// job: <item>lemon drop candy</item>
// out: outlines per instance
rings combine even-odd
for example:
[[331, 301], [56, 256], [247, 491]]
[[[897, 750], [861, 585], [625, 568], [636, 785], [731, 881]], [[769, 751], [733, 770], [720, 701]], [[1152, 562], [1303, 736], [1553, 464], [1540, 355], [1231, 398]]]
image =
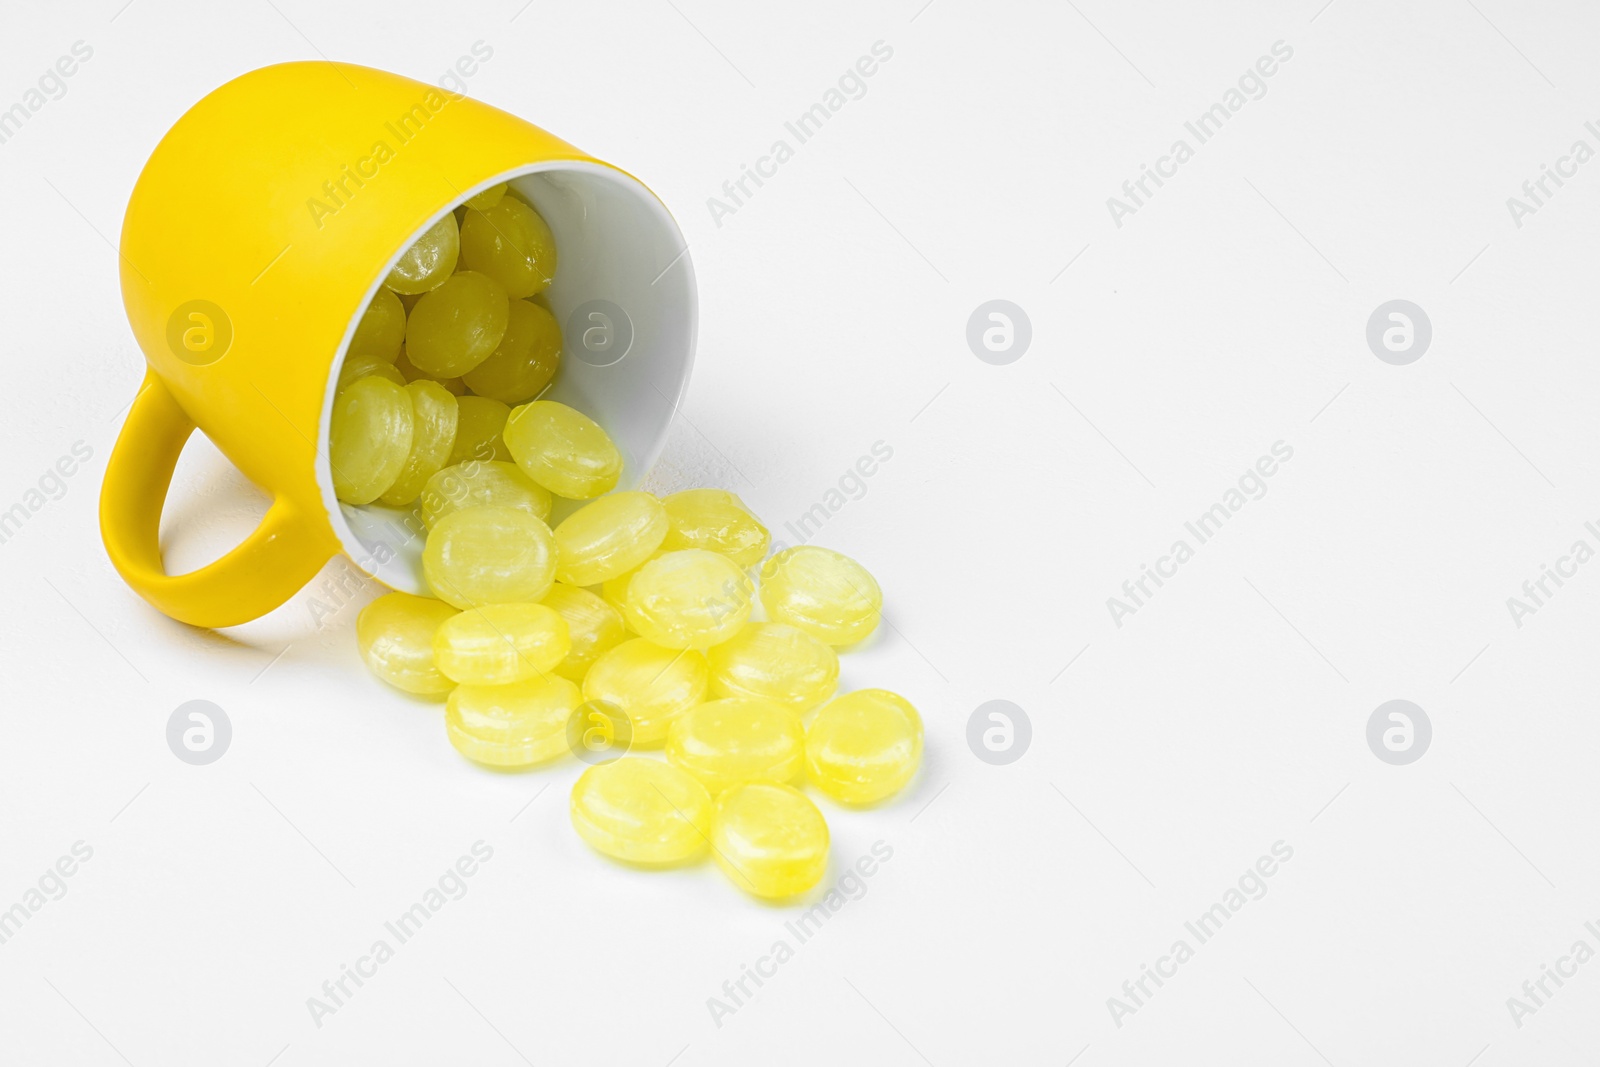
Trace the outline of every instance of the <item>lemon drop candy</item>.
[[458, 415], [457, 399], [438, 383], [427, 381], [414, 381], [405, 386], [413, 411], [413, 429], [411, 447], [401, 471], [391, 486], [379, 497], [382, 503], [392, 506], [405, 506], [414, 502], [429, 479], [441, 469], [453, 447]]
[[668, 519], [661, 502], [648, 492], [628, 491], [606, 495], [580, 508], [555, 527], [553, 532], [559, 551], [558, 580], [577, 586], [591, 586], [619, 576], [640, 566], [657, 550], [667, 533]]
[[570, 817], [576, 831], [593, 849], [622, 861], [652, 866], [674, 865], [698, 859], [705, 851], [711, 836], [712, 800], [705, 787], [684, 771], [656, 759], [625, 757], [589, 767], [574, 785], [570, 800]]
[[759, 897], [771, 899], [795, 896], [817, 886], [826, 871], [830, 839], [826, 821], [814, 803], [799, 791], [787, 785], [759, 782], [735, 786], [721, 793], [715, 801], [711, 838], [716, 862], [736, 885]]
[[532, 399], [545, 389], [558, 369], [562, 344], [561, 330], [553, 314], [548, 308], [526, 300], [510, 300], [507, 327], [499, 345], [484, 361], [464, 375], [464, 383], [476, 394], [515, 405]]
[[412, 402], [405, 389], [379, 376], [358, 379], [336, 393], [331, 418], [328, 452], [336, 498], [355, 505], [370, 503], [388, 490], [400, 473], [410, 453], [413, 433]]
[[501, 343], [508, 324], [509, 304], [505, 290], [497, 281], [482, 273], [463, 271], [451, 276], [436, 288], [424, 294], [410, 313], [406, 334], [406, 355], [414, 366], [425, 373], [443, 378], [457, 377], [481, 364]]
[[356, 624], [357, 642], [362, 658], [372, 673], [387, 683], [406, 692], [426, 695], [441, 694], [452, 689], [456, 683], [441, 673], [435, 665], [433, 645], [435, 633], [444, 622], [457, 614], [456, 609], [438, 600], [399, 592], [390, 592], [370, 602], [359, 613]]
[[699, 705], [677, 718], [669, 728], [665, 749], [668, 761], [695, 776], [714, 795], [735, 785], [755, 781], [787, 783], [799, 776], [804, 769], [805, 732], [797, 713], [773, 701], [759, 698], [738, 697], [708, 701]]
[[441, 377], [424, 372], [411, 363], [403, 346], [393, 364], [394, 368], [399, 372], [406, 383], [422, 380], [435, 382], [457, 397], [465, 395], [468, 390], [461, 377]]
[[603, 654], [629, 638], [620, 613], [604, 600], [588, 590], [556, 581], [541, 603], [557, 612], [567, 624], [570, 648], [565, 658], [554, 667], [554, 673], [581, 683], [594, 662]]
[[582, 700], [577, 685], [565, 678], [549, 676], [505, 685], [462, 684], [454, 689], [447, 700], [445, 718], [448, 737], [456, 749], [468, 758], [485, 765], [506, 768], [524, 767], [552, 760], [568, 752], [567, 722]]
[[662, 500], [672, 525], [663, 546], [669, 550], [699, 548], [719, 552], [729, 557], [742, 568], [751, 568], [763, 559], [770, 543], [770, 532], [745, 506], [737, 495], [723, 489], [701, 488], [674, 493]]
[[470, 459], [441, 469], [428, 479], [420, 495], [422, 518], [425, 527], [431, 529], [443, 516], [470, 506], [497, 505], [517, 508], [544, 520], [549, 517], [553, 503], [551, 493], [529, 480], [514, 463], [494, 460], [482, 461]]
[[883, 601], [879, 586], [868, 571], [849, 557], [819, 546], [799, 545], [776, 554], [764, 564], [761, 573], [761, 599], [769, 619], [794, 626], [831, 645], [848, 645], [864, 639], [879, 625]]
[[403, 387], [407, 384], [407, 380], [394, 363], [373, 355], [349, 355], [341, 365], [335, 391], [341, 391], [351, 383], [367, 377], [380, 377]]
[[838, 655], [831, 646], [800, 630], [782, 623], [760, 622], [748, 624], [729, 640], [710, 649], [707, 654], [710, 671], [710, 693], [716, 697], [760, 697], [782, 703], [798, 713], [808, 711], [834, 695], [840, 670]]
[[847, 804], [871, 804], [900, 790], [914, 775], [920, 763], [923, 745], [922, 722], [916, 709], [901, 696], [883, 689], [864, 689], [838, 697], [819, 710], [806, 731], [806, 761], [810, 779], [820, 790]]
[[520, 509], [501, 506], [477, 506], [456, 511], [442, 518], [429, 533], [422, 554], [424, 577], [429, 587], [441, 600], [463, 609], [494, 603], [536, 603], [544, 597], [554, 580], [556, 550], [552, 534], [542, 520]]
[[[624, 623], [629, 624], [626, 612], [626, 594], [633, 577], [640, 568], [635, 568], [601, 583], [600, 594], [602, 598], [622, 615]], [[659, 550], [644, 562], [650, 562], [666, 553]]]
[[510, 462], [513, 458], [503, 439], [503, 432], [511, 411], [508, 405], [496, 400], [468, 395], [458, 397], [458, 423], [456, 443], [449, 460], [452, 465], [469, 460]]
[[372, 356], [393, 363], [398, 355], [404, 338], [406, 322], [406, 312], [398, 296], [388, 288], [380, 287], [359, 321], [347, 351], [350, 356]]
[[515, 409], [504, 426], [503, 437], [512, 457], [530, 478], [556, 495], [570, 499], [591, 499], [615, 489], [622, 469], [621, 455], [607, 433], [589, 417], [566, 405], [552, 401], [533, 401]]
[[498, 603], [462, 611], [439, 627], [434, 638], [434, 660], [439, 672], [460, 683], [487, 686], [506, 685], [549, 675], [571, 650], [566, 622], [553, 608], [535, 603]]
[[663, 743], [673, 720], [704, 699], [709, 678], [705, 657], [698, 651], [668, 649], [639, 637], [622, 642], [597, 658], [583, 680], [583, 697], [589, 701], [604, 701], [620, 708], [629, 718], [632, 745], [657, 746]]
[[724, 555], [702, 549], [690, 549], [666, 553], [640, 567], [627, 584], [623, 612], [626, 623], [638, 634], [664, 647], [705, 649], [733, 637], [751, 615], [755, 590], [747, 574]]
[[546, 222], [533, 208], [514, 197], [503, 196], [497, 203], [483, 210], [469, 209], [461, 226], [460, 236], [462, 256], [468, 270], [482, 272], [496, 279], [513, 299], [530, 297], [546, 289], [553, 279], [557, 261], [557, 251], [553, 236]]
[[507, 191], [507, 183], [502, 182], [488, 188], [468, 198], [463, 207], [484, 211], [498, 204]]
[[385, 280], [385, 285], [394, 292], [410, 295], [421, 294], [435, 289], [449, 277], [456, 267], [460, 249], [460, 238], [456, 221], [452, 214], [446, 214], [403, 252]]

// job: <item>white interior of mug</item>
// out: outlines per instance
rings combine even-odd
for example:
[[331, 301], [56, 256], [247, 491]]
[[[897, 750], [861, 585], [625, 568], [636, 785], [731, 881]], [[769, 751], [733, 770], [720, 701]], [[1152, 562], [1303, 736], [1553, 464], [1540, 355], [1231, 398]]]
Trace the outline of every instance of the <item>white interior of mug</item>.
[[[648, 189], [625, 174], [598, 164], [561, 161], [533, 165], [495, 177], [464, 193], [462, 200], [505, 180], [536, 208], [551, 228], [558, 252], [557, 275], [544, 295], [563, 330], [563, 352], [553, 384], [540, 398], [566, 403], [595, 419], [611, 435], [625, 462], [618, 488], [636, 486], [655, 462], [688, 383], [696, 333], [696, 291], [686, 243], [672, 216]], [[346, 554], [366, 572], [396, 590], [427, 595], [420, 559], [426, 533], [415, 508], [344, 504], [335, 497], [326, 446], [337, 379], [359, 319], [406, 246], [397, 249], [351, 319], [325, 390], [316, 472], [323, 503]], [[423, 224], [406, 247], [455, 207], [453, 203]], [[552, 525], [579, 505], [558, 500]]]

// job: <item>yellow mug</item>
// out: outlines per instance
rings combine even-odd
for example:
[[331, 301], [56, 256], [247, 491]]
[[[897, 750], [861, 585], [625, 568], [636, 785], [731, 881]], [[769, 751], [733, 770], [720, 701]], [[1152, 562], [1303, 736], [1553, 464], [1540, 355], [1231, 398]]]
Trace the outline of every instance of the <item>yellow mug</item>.
[[[696, 292], [683, 236], [663, 205], [637, 180], [510, 114], [442, 88], [369, 68], [326, 62], [296, 62], [259, 69], [214, 90], [177, 121], [151, 155], [130, 197], [120, 245], [122, 291], [130, 324], [149, 367], [108, 463], [99, 507], [102, 537], [115, 568], [135, 591], [172, 618], [209, 628], [243, 623], [282, 605], [342, 549], [365, 571], [393, 588], [425, 593], [420, 573], [421, 528], [412, 514], [375, 505], [353, 508], [335, 499], [326, 446], [335, 382], [356, 323], [403, 250], [465, 198], [506, 180], [550, 223], [561, 258], [546, 296], [566, 334], [561, 369], [547, 398], [572, 403], [608, 428], [624, 457], [623, 485], [634, 485], [655, 460], [688, 382], [696, 331]], [[159, 542], [160, 514], [178, 456], [196, 427], [273, 501], [258, 529], [220, 559], [184, 575], [167, 574]]]

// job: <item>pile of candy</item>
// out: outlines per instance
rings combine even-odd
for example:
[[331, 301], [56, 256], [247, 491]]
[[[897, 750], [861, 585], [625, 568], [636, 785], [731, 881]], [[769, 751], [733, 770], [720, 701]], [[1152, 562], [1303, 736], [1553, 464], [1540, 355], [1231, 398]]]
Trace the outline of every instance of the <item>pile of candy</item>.
[[[584, 840], [606, 855], [641, 866], [679, 866], [711, 855], [739, 886], [761, 897], [788, 897], [816, 886], [826, 870], [830, 833], [818, 807], [792, 784], [803, 779], [845, 805], [873, 804], [903, 789], [921, 763], [922, 725], [915, 707], [895, 693], [871, 688], [834, 697], [840, 668], [835, 647], [857, 643], [877, 628], [883, 599], [873, 576], [849, 557], [806, 544], [767, 557], [770, 533], [733, 493], [695, 488], [660, 499], [642, 491], [616, 491], [622, 458], [603, 427], [567, 405], [537, 399], [558, 370], [560, 327], [536, 296], [551, 282], [557, 260], [549, 229], [534, 209], [501, 186], [472, 198], [408, 249], [359, 323], [336, 393], [329, 451], [339, 500], [414, 508], [427, 531], [423, 575], [435, 598], [389, 592], [364, 608], [356, 626], [362, 656], [376, 676], [408, 693], [446, 695], [445, 724], [450, 742], [470, 760], [500, 768], [524, 768], [574, 754], [591, 763], [571, 791], [571, 820]], [[589, 501], [553, 528], [547, 524], [556, 497]], [[623, 755], [632, 749], [664, 747], [666, 760]], [[757, 568], [765, 621], [755, 621]]]

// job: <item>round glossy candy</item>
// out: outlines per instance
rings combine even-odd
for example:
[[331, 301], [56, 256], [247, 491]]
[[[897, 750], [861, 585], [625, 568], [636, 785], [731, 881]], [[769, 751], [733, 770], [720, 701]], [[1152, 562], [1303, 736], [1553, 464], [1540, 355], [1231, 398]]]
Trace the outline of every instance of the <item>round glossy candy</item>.
[[726, 490], [711, 488], [684, 490], [662, 500], [672, 525], [663, 546], [669, 550], [697, 548], [719, 552], [727, 556], [742, 568], [749, 568], [760, 562], [766, 553], [770, 542], [770, 533], [748, 510], [738, 496]]
[[647, 492], [632, 491], [607, 494], [577, 510], [555, 528], [554, 534], [560, 553], [557, 579], [577, 587], [595, 585], [639, 567], [658, 549], [667, 531], [668, 519], [661, 502]]
[[473, 396], [458, 397], [458, 425], [456, 443], [448, 462], [453, 465], [469, 460], [510, 462], [512, 457], [503, 440], [503, 432], [511, 411], [508, 405], [492, 399]]
[[581, 683], [594, 662], [604, 653], [627, 640], [628, 636], [620, 614], [610, 605], [590, 591], [557, 581], [541, 603], [557, 612], [567, 624], [571, 648], [566, 657], [554, 669], [555, 673]]
[[328, 452], [336, 496], [339, 500], [356, 505], [370, 503], [388, 489], [399, 475], [410, 453], [413, 431], [412, 401], [404, 388], [380, 377], [365, 377], [350, 384], [336, 394], [332, 412]]
[[463, 271], [451, 276], [436, 288], [422, 296], [410, 314], [407, 325], [406, 352], [411, 363], [426, 373], [445, 378], [460, 376], [483, 362], [501, 342], [507, 327], [509, 307], [504, 287], [487, 275], [471, 271]]
[[698, 858], [706, 848], [711, 835], [712, 801], [704, 786], [683, 771], [664, 762], [641, 757], [626, 757], [589, 767], [574, 785], [570, 802], [571, 821], [580, 836], [596, 850], [620, 860], [647, 865], [677, 864]]
[[462, 611], [439, 627], [434, 639], [434, 660], [440, 672], [460, 683], [484, 686], [505, 685], [550, 675], [571, 649], [566, 621], [550, 607], [533, 603], [501, 603]]
[[359, 321], [347, 351], [350, 356], [373, 356], [392, 363], [396, 359], [404, 338], [406, 319], [405, 310], [398, 296], [387, 288], [380, 288]]
[[441, 599], [462, 609], [494, 603], [536, 603], [544, 597], [554, 580], [556, 548], [548, 527], [538, 518], [521, 509], [499, 506], [478, 506], [459, 510], [441, 519], [428, 534], [423, 553], [424, 576], [431, 590]]
[[552, 312], [547, 308], [527, 300], [512, 300], [509, 305], [508, 324], [499, 346], [478, 366], [464, 375], [465, 384], [477, 395], [489, 397], [511, 404], [519, 404], [534, 398], [548, 385], [559, 367], [562, 339], [560, 328]]
[[[603, 582], [600, 591], [601, 597], [621, 614], [626, 625], [628, 621], [626, 613], [626, 603], [627, 590], [638, 567]], [[659, 550], [644, 562], [648, 563], [664, 554]]]
[[436, 288], [448, 278], [455, 269], [460, 249], [460, 240], [456, 221], [453, 215], [448, 214], [430, 228], [402, 254], [386, 279], [385, 285], [396, 292], [411, 295], [424, 293]]
[[795, 626], [832, 645], [852, 644], [866, 638], [879, 623], [883, 601], [881, 591], [870, 573], [849, 557], [825, 548], [803, 544], [783, 551], [766, 561], [761, 572], [761, 598], [769, 619]]
[[482, 211], [486, 210], [498, 204], [507, 191], [507, 183], [502, 182], [486, 189], [468, 198], [465, 203], [465, 207]]
[[558, 496], [573, 499], [589, 499], [608, 492], [616, 486], [622, 467], [621, 455], [605, 431], [591, 419], [567, 405], [551, 401], [534, 401], [515, 408], [505, 426], [503, 436], [513, 458], [532, 479]]
[[392, 591], [365, 605], [358, 616], [356, 626], [358, 645], [363, 659], [374, 674], [387, 683], [407, 692], [419, 694], [439, 694], [451, 690], [456, 684], [438, 670], [434, 662], [433, 642], [435, 634], [442, 624], [457, 614], [456, 609], [438, 600]]
[[405, 386], [413, 407], [413, 430], [411, 447], [404, 465], [392, 485], [379, 497], [382, 503], [392, 506], [405, 506], [415, 501], [426, 483], [442, 468], [453, 447], [458, 415], [457, 399], [439, 384], [429, 381], [414, 381]]
[[840, 696], [819, 710], [806, 731], [806, 756], [809, 778], [818, 788], [846, 804], [870, 804], [900, 790], [913, 777], [921, 760], [923, 737], [921, 718], [914, 707], [902, 697], [884, 689], [865, 689]]
[[460, 685], [451, 692], [446, 705], [446, 725], [449, 738], [458, 751], [477, 762], [495, 767], [525, 767], [560, 757], [568, 751], [567, 721], [582, 700], [577, 686], [567, 679], [551, 676], [505, 685]]
[[406, 382], [423, 380], [437, 383], [453, 395], [459, 397], [467, 393], [467, 388], [461, 377], [442, 377], [426, 373], [411, 363], [403, 347], [393, 363]]
[[467, 460], [440, 470], [427, 481], [420, 496], [423, 523], [430, 530], [443, 516], [470, 506], [493, 505], [516, 507], [544, 520], [548, 518], [553, 502], [549, 492], [531, 481], [513, 462]]
[[661, 745], [673, 720], [704, 699], [709, 674], [703, 654], [690, 650], [681, 651], [664, 648], [638, 637], [621, 643], [598, 657], [583, 680], [584, 699], [605, 701], [621, 709], [629, 717], [632, 744], [639, 746]]
[[665, 748], [668, 761], [695, 776], [713, 795], [738, 784], [756, 781], [783, 783], [792, 781], [804, 770], [805, 732], [798, 715], [783, 705], [766, 699], [740, 697], [704, 702], [676, 719], [670, 726]]
[[350, 355], [342, 362], [335, 390], [342, 390], [351, 383], [367, 377], [378, 377], [383, 378], [403, 387], [408, 381], [393, 362], [371, 355]]
[[780, 623], [761, 622], [748, 624], [732, 638], [707, 652], [711, 672], [710, 691], [716, 697], [760, 697], [783, 703], [796, 712], [808, 711], [834, 694], [839, 673], [839, 659], [833, 648], [799, 629]]
[[623, 614], [629, 626], [643, 637], [665, 647], [705, 649], [733, 637], [748, 619], [753, 608], [754, 588], [747, 574], [725, 556], [699, 548], [666, 553], [640, 567], [628, 583]]
[[785, 898], [804, 892], [818, 884], [826, 871], [829, 847], [829, 831], [822, 814], [813, 802], [791, 786], [767, 783], [751, 783], [733, 787], [717, 796], [712, 824], [712, 847], [718, 864], [735, 884], [761, 898]]
[[544, 219], [532, 208], [514, 197], [503, 197], [494, 205], [484, 210], [469, 209], [461, 228], [461, 250], [467, 267], [495, 278], [513, 299], [525, 298], [545, 290], [553, 279], [557, 262], [555, 239]]

